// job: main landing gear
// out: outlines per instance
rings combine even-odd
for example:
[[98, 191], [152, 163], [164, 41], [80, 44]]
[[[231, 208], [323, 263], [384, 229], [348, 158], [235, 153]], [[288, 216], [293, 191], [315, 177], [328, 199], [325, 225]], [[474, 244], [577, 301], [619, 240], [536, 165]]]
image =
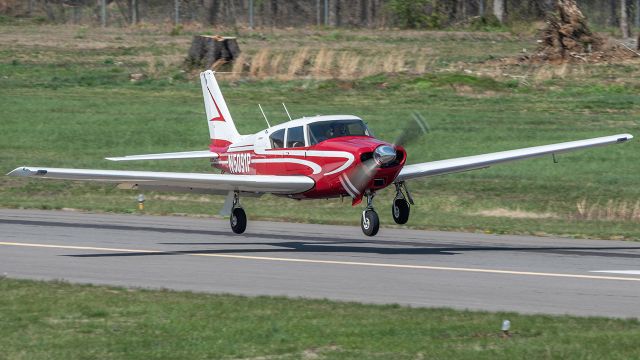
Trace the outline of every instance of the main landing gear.
[[408, 221], [410, 213], [410, 204], [413, 204], [413, 200], [406, 186], [403, 182], [395, 183], [396, 191], [396, 195], [393, 202], [392, 209], [392, 216], [394, 220], [397, 224], [404, 224]]
[[[410, 213], [410, 205], [414, 204], [411, 195], [403, 182], [395, 183], [396, 191], [396, 195], [393, 201], [392, 210], [392, 217], [397, 224], [404, 224], [408, 221]], [[362, 213], [361, 220], [361, 228], [364, 234], [368, 236], [374, 236], [378, 233], [380, 224], [379, 217], [373, 206], [373, 200], [375, 196], [375, 192], [368, 190], [364, 193], [368, 204]], [[245, 232], [247, 223], [246, 213], [240, 204], [239, 197], [239, 191], [234, 191], [230, 216], [230, 225], [233, 232], [237, 234], [241, 234]], [[230, 194], [227, 201], [232, 199]]]
[[[410, 205], [414, 204], [413, 200], [405, 184], [403, 182], [395, 184], [396, 190], [396, 195], [393, 202], [392, 209], [392, 217], [397, 224], [404, 224], [408, 221], [410, 213]], [[373, 200], [375, 193], [371, 191], [367, 191], [365, 194], [367, 201], [367, 206], [362, 213], [361, 220], [361, 228], [364, 234], [368, 236], [375, 236], [378, 232], [380, 223], [378, 215], [373, 206]]]
[[239, 191], [234, 192], [233, 204], [230, 216], [230, 223], [232, 231], [237, 234], [242, 234], [246, 230], [247, 220], [246, 214], [244, 210], [239, 203]]

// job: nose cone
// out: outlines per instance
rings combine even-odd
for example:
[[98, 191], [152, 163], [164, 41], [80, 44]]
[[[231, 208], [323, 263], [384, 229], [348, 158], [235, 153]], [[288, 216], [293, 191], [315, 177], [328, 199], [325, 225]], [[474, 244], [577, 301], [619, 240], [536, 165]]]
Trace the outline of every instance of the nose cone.
[[394, 148], [388, 145], [381, 145], [376, 148], [373, 155], [374, 161], [379, 165], [383, 165], [391, 162], [395, 160], [396, 156], [396, 152]]

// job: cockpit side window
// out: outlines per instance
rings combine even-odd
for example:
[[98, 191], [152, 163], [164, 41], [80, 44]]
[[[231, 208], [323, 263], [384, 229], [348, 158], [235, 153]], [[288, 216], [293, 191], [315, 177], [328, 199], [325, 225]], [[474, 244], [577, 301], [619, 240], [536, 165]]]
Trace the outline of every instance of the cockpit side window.
[[302, 125], [297, 127], [293, 127], [288, 129], [287, 136], [287, 148], [304, 147], [305, 145], [304, 134]]
[[271, 148], [273, 149], [284, 148], [284, 147], [285, 128], [280, 130], [276, 131], [269, 136], [271, 144]]

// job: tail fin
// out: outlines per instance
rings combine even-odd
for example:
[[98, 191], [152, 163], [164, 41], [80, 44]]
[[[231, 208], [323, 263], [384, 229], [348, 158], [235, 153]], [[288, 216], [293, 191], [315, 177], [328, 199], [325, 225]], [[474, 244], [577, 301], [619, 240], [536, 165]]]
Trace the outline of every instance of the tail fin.
[[214, 71], [208, 70], [200, 74], [203, 94], [211, 141], [211, 147], [226, 147], [241, 137], [236, 128], [214, 75]]

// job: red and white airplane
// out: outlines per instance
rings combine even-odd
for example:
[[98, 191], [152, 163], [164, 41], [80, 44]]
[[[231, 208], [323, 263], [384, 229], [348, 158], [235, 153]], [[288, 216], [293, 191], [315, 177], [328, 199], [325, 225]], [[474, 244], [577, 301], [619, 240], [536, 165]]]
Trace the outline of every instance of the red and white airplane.
[[390, 186], [395, 188], [396, 194], [392, 206], [392, 216], [396, 223], [403, 224], [408, 221], [412, 199], [406, 184], [408, 180], [484, 168], [500, 163], [570, 151], [584, 148], [626, 142], [634, 137], [629, 134], [623, 134], [430, 162], [406, 165], [407, 153], [401, 145], [388, 143], [375, 138], [361, 118], [350, 115], [339, 115], [304, 117], [271, 127], [251, 135], [239, 135], [212, 71], [206, 71], [200, 74], [211, 143], [208, 150], [106, 158], [113, 161], [209, 158], [213, 167], [222, 170], [222, 174], [76, 169], [20, 166], [7, 175], [42, 178], [113, 182], [123, 188], [160, 191], [181, 191], [220, 194], [227, 194], [227, 200], [221, 213], [229, 215], [232, 231], [239, 234], [246, 230], [247, 217], [240, 203], [240, 195], [254, 196], [268, 193], [293, 199], [321, 199], [341, 197], [350, 197], [354, 206], [366, 198], [366, 206], [361, 215], [361, 227], [365, 235], [374, 236], [379, 230], [379, 220], [372, 204], [376, 192]]

